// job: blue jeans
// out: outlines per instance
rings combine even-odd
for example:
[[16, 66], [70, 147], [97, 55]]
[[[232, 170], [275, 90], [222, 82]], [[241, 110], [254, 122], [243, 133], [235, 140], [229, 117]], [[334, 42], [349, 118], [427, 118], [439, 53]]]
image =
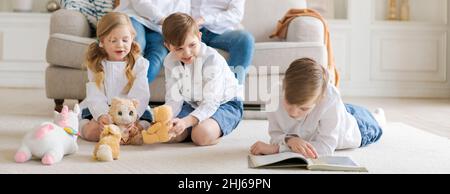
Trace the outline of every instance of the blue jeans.
[[209, 46], [215, 48], [221, 49], [229, 53], [228, 65], [233, 68], [231, 69], [234, 73], [240, 84], [245, 83], [245, 77], [252, 60], [254, 52], [254, 38], [249, 32], [240, 30], [232, 31], [228, 31], [222, 34], [217, 34], [210, 31], [203, 27], [200, 31], [202, 32], [202, 41]]
[[361, 138], [362, 138], [360, 147], [364, 147], [369, 145], [379, 140], [382, 135], [382, 129], [379, 125], [378, 123], [372, 115], [372, 113], [366, 109], [362, 107], [354, 105], [349, 104], [345, 104], [346, 109], [350, 114], [354, 116], [357, 122], [359, 129], [361, 133]]
[[164, 60], [168, 53], [168, 51], [164, 45], [163, 36], [158, 32], [151, 30], [140, 23], [136, 20], [130, 16], [133, 26], [136, 31], [136, 40], [141, 48], [141, 52], [144, 57], [149, 60], [149, 68], [147, 74], [149, 84], [156, 78], [160, 71], [163, 65]]

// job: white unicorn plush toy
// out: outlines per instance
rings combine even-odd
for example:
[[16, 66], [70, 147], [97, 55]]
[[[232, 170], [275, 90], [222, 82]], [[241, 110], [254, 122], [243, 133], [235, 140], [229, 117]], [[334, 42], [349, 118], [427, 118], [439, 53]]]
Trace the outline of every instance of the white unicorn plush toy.
[[68, 107], [64, 106], [61, 113], [55, 112], [54, 117], [54, 122], [45, 122], [35, 128], [26, 134], [19, 149], [15, 155], [15, 161], [18, 163], [23, 163], [29, 160], [34, 156], [41, 159], [41, 162], [46, 165], [51, 165], [61, 161], [64, 155], [75, 153], [78, 149], [77, 139], [79, 123], [78, 117], [80, 113], [80, 109], [78, 104], [76, 104], [73, 111], [69, 111]]

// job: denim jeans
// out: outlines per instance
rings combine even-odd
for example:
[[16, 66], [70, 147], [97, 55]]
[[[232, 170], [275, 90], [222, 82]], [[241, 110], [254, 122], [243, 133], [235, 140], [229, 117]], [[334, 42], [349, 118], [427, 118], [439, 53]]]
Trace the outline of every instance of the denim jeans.
[[[229, 134], [236, 129], [243, 117], [243, 102], [237, 99], [233, 99], [223, 104], [221, 104], [217, 110], [210, 118], [216, 121], [220, 127], [221, 133], [221, 137]], [[184, 101], [182, 108], [180, 112], [177, 116], [177, 118], [183, 118], [191, 114], [195, 109], [188, 103]], [[187, 129], [190, 135], [193, 127], [191, 127]]]
[[355, 117], [356, 120], [360, 131], [362, 140], [361, 141], [361, 146], [359, 147], [364, 147], [375, 142], [379, 140], [382, 135], [382, 129], [379, 125], [378, 123], [372, 115], [372, 113], [366, 109], [362, 107], [354, 105], [349, 104], [345, 104], [346, 110]]
[[136, 40], [141, 48], [141, 52], [144, 57], [149, 60], [149, 68], [147, 74], [149, 84], [156, 78], [160, 71], [163, 65], [164, 60], [168, 53], [168, 51], [164, 45], [163, 36], [158, 32], [151, 30], [143, 25], [133, 18], [131, 17], [132, 24], [136, 31]]
[[233, 68], [231, 69], [234, 73], [240, 84], [244, 84], [246, 75], [247, 72], [252, 60], [254, 52], [254, 38], [249, 32], [241, 30], [229, 31], [222, 34], [216, 34], [204, 28], [201, 29], [202, 35], [202, 41], [209, 46], [215, 48], [221, 49], [229, 53], [228, 65]]

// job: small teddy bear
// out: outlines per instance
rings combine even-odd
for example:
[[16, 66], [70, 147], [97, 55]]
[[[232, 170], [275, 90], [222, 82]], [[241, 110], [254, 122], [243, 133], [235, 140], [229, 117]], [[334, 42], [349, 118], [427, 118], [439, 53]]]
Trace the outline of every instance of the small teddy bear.
[[154, 121], [150, 127], [146, 130], [142, 131], [142, 137], [145, 144], [151, 144], [164, 142], [168, 142], [174, 135], [173, 133], [169, 133], [169, 129], [172, 127], [170, 121], [173, 115], [171, 107], [166, 105], [162, 105], [164, 106], [160, 106], [153, 109], [154, 117]]
[[99, 142], [96, 145], [93, 152], [93, 157], [95, 160], [102, 161], [106, 161], [108, 162], [119, 159], [120, 151], [121, 132], [118, 126], [114, 125], [106, 125], [101, 133]]
[[109, 112], [110, 117], [111, 116], [113, 124], [117, 125], [120, 129], [122, 135], [121, 142], [122, 145], [142, 145], [143, 143], [141, 132], [144, 129], [139, 129], [136, 125], [136, 121], [138, 120], [137, 107], [139, 103], [137, 100], [133, 100], [117, 98], [113, 98]]

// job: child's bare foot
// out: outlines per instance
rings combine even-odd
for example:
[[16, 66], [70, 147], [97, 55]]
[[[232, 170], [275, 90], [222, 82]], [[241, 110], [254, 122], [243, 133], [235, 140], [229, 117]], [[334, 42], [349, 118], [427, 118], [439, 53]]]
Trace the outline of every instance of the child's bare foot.
[[371, 114], [373, 115], [375, 119], [382, 128], [386, 126], [387, 123], [385, 113], [383, 109], [382, 108], [378, 108]]

